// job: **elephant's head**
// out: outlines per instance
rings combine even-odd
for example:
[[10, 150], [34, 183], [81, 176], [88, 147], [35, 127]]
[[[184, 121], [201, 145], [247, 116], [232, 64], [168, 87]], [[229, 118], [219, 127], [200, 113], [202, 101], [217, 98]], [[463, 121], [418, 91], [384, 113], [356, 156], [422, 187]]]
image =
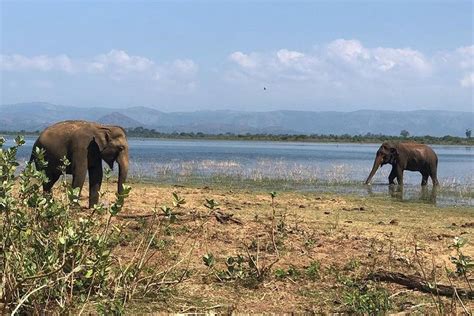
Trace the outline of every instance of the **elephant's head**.
[[118, 188], [118, 192], [121, 193], [127, 176], [129, 164], [129, 151], [128, 144], [125, 132], [123, 128], [116, 126], [109, 126], [105, 125], [97, 127], [97, 131], [94, 137], [94, 139], [99, 148], [101, 158], [112, 168], [115, 161], [118, 163], [119, 167]]
[[384, 142], [377, 151], [373, 167], [365, 183], [365, 184], [369, 184], [372, 178], [380, 166], [387, 164], [395, 164], [397, 160], [398, 156], [398, 149], [396, 144], [388, 142]]

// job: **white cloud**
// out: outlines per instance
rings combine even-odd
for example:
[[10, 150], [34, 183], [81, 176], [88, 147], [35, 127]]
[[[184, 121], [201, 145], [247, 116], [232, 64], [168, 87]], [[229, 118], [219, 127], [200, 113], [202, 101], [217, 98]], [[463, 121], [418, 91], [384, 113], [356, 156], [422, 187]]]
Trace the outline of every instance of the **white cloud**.
[[240, 67], [233, 73], [226, 76], [229, 78], [234, 78], [238, 80], [239, 77], [248, 78], [252, 78], [270, 81], [283, 80], [304, 81], [315, 75], [314, 72], [318, 65], [318, 60], [314, 56], [310, 56], [300, 52], [286, 49], [281, 49], [273, 53], [261, 53], [253, 52], [248, 54], [238, 51], [229, 55], [229, 60]]
[[286, 49], [280, 49], [276, 54], [278, 58], [278, 59], [282, 64], [286, 64], [287, 65], [299, 60], [305, 56], [304, 54], [296, 51], [290, 51]]
[[189, 81], [197, 75], [198, 67], [196, 63], [189, 59], [177, 59], [173, 61], [160, 64], [146, 57], [135, 55], [131, 55], [124, 51], [113, 49], [107, 53], [94, 56], [90, 58], [72, 59], [66, 55], [51, 56], [45, 55], [34, 56], [30, 57], [18, 54], [8, 55], [0, 55], [0, 70], [12, 72], [23, 71], [39, 71], [43, 72], [56, 71], [72, 74], [78, 74], [85, 73], [99, 75], [105, 75], [114, 80], [119, 81], [125, 80], [129, 78], [141, 78], [147, 80], [155, 81], [166, 80], [166, 76], [171, 76], [175, 81], [182, 77]]
[[369, 59], [370, 54], [367, 49], [363, 47], [361, 43], [357, 40], [353, 40], [337, 39], [327, 45], [327, 51], [329, 55], [338, 57], [345, 61], [350, 63], [355, 62], [359, 60], [364, 60]]
[[38, 55], [40, 56], [29, 57], [17, 54], [11, 55], [0, 55], [0, 69], [8, 71], [25, 71], [29, 70], [38, 71], [62, 71], [72, 73], [74, 69], [73, 68], [72, 62], [68, 56], [64, 55], [60, 55], [51, 57], [46, 55]]
[[233, 53], [229, 56], [230, 60], [234, 61], [242, 67], [247, 68], [255, 68], [257, 65], [257, 61], [255, 56], [250, 56], [239, 51]]
[[385, 48], [380, 48], [380, 47], [373, 50], [371, 55], [373, 56], [374, 62], [377, 68], [383, 71], [388, 71], [398, 67], [399, 68], [404, 68], [421, 74], [429, 72], [431, 68], [430, 63], [426, 59], [423, 54], [418, 51], [407, 48], [403, 49]]
[[470, 45], [472, 46], [467, 46], [458, 48], [456, 51], [459, 57], [459, 63], [460, 67], [466, 69], [470, 69], [474, 68], [474, 45]]
[[155, 63], [149, 59], [144, 57], [138, 56], [132, 56], [128, 55], [125, 51], [121, 50], [112, 50], [106, 54], [102, 54], [94, 58], [94, 59], [91, 63], [92, 67], [88, 69], [95, 69], [102, 72], [109, 70], [115, 73], [126, 74], [132, 72], [144, 72], [149, 70], [154, 67]]
[[198, 69], [198, 68], [197, 64], [193, 61], [189, 59], [178, 59], [173, 62], [173, 66], [176, 71], [185, 76], [193, 76], [197, 73]]
[[[358, 40], [337, 39], [320, 48], [313, 51], [305, 52], [295, 51], [284, 48], [273, 53], [257, 52], [244, 53], [239, 51], [230, 54], [229, 58], [237, 67], [232, 71], [240, 71], [244, 77], [257, 79], [268, 78], [298, 81], [309, 81], [313, 82], [322, 81], [331, 82], [340, 86], [346, 86], [352, 82], [364, 80], [402, 80], [403, 78], [413, 80], [421, 80], [432, 75], [434, 66], [432, 60], [419, 51], [409, 48], [400, 48], [380, 47], [370, 48], [366, 47]], [[469, 56], [474, 51], [471, 47], [459, 49], [458, 55]], [[467, 61], [463, 60], [461, 64], [466, 65]], [[236, 74], [231, 78], [240, 78]]]
[[474, 72], [471, 73], [466, 75], [460, 80], [461, 87], [474, 87]]
[[356, 104], [360, 106], [387, 107], [391, 104], [400, 104], [408, 109], [417, 105], [424, 108], [432, 108], [444, 106], [448, 103], [465, 107], [467, 103], [472, 104], [472, 96], [466, 88], [472, 89], [474, 68], [474, 45], [463, 47], [446, 52], [436, 52], [428, 55], [417, 49], [406, 47], [369, 47], [355, 39], [337, 39], [326, 44], [314, 46], [307, 50], [293, 50], [287, 47], [271, 51], [237, 51], [230, 54], [227, 71], [224, 76], [228, 84], [245, 89], [256, 98], [261, 97], [253, 92], [257, 86], [274, 87], [265, 94], [265, 98], [273, 97], [276, 103], [283, 102], [313, 104], [337, 104], [341, 105]]
[[343, 66], [349, 66], [353, 67], [354, 71], [374, 77], [376, 71], [387, 72], [391, 71], [396, 72], [402, 72], [420, 75], [426, 74], [431, 71], [431, 66], [429, 62], [421, 52], [408, 48], [388, 48], [384, 47], [370, 48], [365, 48], [359, 40], [353, 40], [338, 39], [326, 45], [326, 53], [330, 59], [336, 59], [336, 65]]

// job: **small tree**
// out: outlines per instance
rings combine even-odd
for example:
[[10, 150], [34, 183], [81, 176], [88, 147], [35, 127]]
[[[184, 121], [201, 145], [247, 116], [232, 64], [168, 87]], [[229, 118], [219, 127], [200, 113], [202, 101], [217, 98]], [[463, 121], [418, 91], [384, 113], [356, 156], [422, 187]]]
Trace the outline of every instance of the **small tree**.
[[470, 129], [466, 129], [465, 134], [468, 139], [470, 139], [471, 138], [472, 130]]
[[400, 136], [404, 137], [405, 138], [409, 137], [410, 135], [410, 133], [406, 130], [405, 129], [400, 132]]

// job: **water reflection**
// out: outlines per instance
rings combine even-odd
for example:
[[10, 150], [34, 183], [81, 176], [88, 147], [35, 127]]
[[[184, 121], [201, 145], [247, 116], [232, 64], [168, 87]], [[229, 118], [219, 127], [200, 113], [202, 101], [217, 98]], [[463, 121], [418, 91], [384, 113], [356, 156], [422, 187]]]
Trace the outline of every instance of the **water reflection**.
[[434, 186], [430, 188], [431, 187], [426, 186], [422, 186], [420, 199], [424, 201], [427, 201], [427, 203], [437, 205], [437, 194], [438, 186]]
[[397, 185], [388, 185], [388, 191], [389, 195], [394, 199], [401, 201], [416, 201], [428, 204], [437, 205], [437, 186], [432, 187], [426, 186], [421, 186], [420, 191], [416, 190], [415, 192], [406, 192], [403, 186]]

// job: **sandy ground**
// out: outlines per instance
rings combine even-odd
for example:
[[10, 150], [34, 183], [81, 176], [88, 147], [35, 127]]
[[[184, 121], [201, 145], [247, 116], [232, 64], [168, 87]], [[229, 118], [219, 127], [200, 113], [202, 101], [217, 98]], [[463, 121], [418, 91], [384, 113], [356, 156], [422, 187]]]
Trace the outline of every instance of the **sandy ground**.
[[[120, 244], [113, 252], [119, 261], [125, 263], [142, 254], [146, 259], [146, 274], [159, 276], [160, 283], [159, 290], [130, 301], [127, 306], [127, 312], [273, 312], [354, 312], [354, 301], [362, 301], [369, 288], [380, 294], [385, 289], [390, 302], [390, 311], [396, 313], [436, 313], [442, 304], [446, 313], [462, 313], [463, 309], [459, 301], [451, 298], [443, 298], [407, 289], [400, 285], [382, 282], [368, 282], [364, 280], [371, 272], [382, 270], [418, 275], [429, 281], [449, 285], [451, 281], [459, 288], [469, 288], [466, 280], [453, 274], [448, 278], [445, 268], [455, 270], [449, 258], [456, 253], [450, 246], [456, 236], [465, 238], [469, 243], [461, 249], [467, 255], [474, 255], [474, 209], [458, 207], [439, 208], [428, 204], [399, 202], [385, 198], [375, 198], [309, 193], [277, 193], [273, 203], [269, 192], [222, 190], [216, 187], [204, 187], [162, 186], [150, 184], [132, 184], [132, 191], [121, 214], [114, 224], [124, 226]], [[224, 279], [222, 272], [227, 270], [226, 258], [241, 255], [247, 262], [252, 257], [263, 276], [259, 281], [248, 264], [243, 264], [244, 273], [251, 271], [249, 277]], [[142, 239], [156, 231], [155, 239], [146, 253], [143, 247], [136, 251]], [[229, 215], [241, 222], [225, 221], [221, 223], [215, 215], [216, 208], [221, 214]], [[173, 191], [187, 202], [180, 207], [173, 207]], [[213, 254], [215, 264], [211, 269], [204, 264], [203, 257], [207, 254]], [[171, 221], [160, 208], [165, 204], [177, 215]], [[206, 199], [215, 199], [219, 204], [213, 211], [205, 207]], [[463, 298], [466, 309], [473, 309], [474, 302]], [[112, 201], [113, 193], [103, 197], [103, 201]], [[474, 276], [470, 274], [470, 284], [474, 286]]]

